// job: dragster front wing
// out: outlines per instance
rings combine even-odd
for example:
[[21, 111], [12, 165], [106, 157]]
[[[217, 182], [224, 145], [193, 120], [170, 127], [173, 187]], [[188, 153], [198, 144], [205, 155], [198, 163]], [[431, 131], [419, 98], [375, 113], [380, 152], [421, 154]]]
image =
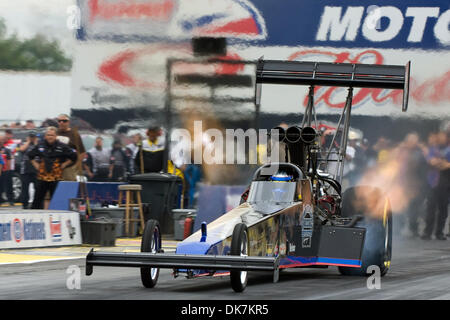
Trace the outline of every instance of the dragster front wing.
[[93, 272], [93, 266], [137, 267], [165, 268], [172, 269], [192, 269], [215, 270], [263, 271], [274, 271], [278, 270], [281, 260], [277, 257], [236, 256], [214, 255], [195, 255], [177, 254], [155, 253], [142, 252], [134, 253], [100, 252], [95, 252], [92, 248], [86, 258], [86, 275], [90, 276]]

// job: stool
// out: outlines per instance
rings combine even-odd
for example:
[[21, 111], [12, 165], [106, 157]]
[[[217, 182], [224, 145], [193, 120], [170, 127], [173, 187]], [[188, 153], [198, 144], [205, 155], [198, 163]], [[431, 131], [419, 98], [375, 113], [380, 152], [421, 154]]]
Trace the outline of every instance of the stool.
[[[125, 216], [126, 232], [127, 236], [130, 236], [129, 227], [129, 222], [140, 222], [140, 233], [143, 234], [144, 225], [145, 225], [143, 213], [143, 210], [140, 191], [142, 190], [142, 186], [138, 184], [127, 184], [125, 185], [119, 185], [118, 189], [119, 191], [119, 197], [118, 201], [119, 207], [125, 207]], [[139, 212], [140, 218], [136, 219], [131, 216], [134, 207], [139, 207]], [[122, 204], [123, 195], [122, 191], [125, 191], [125, 204]], [[133, 195], [136, 195], [137, 202], [132, 202], [134, 198]], [[134, 223], [131, 228], [134, 235]]]

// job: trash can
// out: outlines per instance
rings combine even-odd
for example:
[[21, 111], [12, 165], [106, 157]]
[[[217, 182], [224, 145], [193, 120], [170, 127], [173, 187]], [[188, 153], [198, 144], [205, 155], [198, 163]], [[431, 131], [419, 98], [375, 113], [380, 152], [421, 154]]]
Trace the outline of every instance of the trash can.
[[150, 207], [149, 218], [157, 220], [160, 224], [162, 234], [174, 234], [172, 213], [172, 209], [179, 208], [181, 204], [182, 184], [182, 179], [178, 176], [166, 173], [145, 173], [131, 176], [130, 181], [131, 184], [138, 184], [142, 185], [141, 197], [143, 203], [149, 203]]
[[[126, 226], [124, 216], [125, 218], [125, 208], [113, 207], [108, 208], [105, 207], [101, 208], [92, 208], [92, 217], [94, 221], [108, 221], [116, 223], [116, 237], [127, 237], [126, 230]], [[137, 221], [133, 221], [135, 222], [130, 222], [130, 236], [134, 237], [138, 236], [139, 226]], [[132, 216], [135, 220], [139, 218], [139, 212], [137, 208], [132, 208], [133, 212]], [[131, 233], [133, 229], [132, 223], [134, 226], [134, 233]]]
[[173, 209], [172, 211], [173, 215], [174, 227], [174, 239], [177, 240], [183, 240], [184, 238], [185, 219], [189, 216], [190, 216], [197, 211], [194, 209]]

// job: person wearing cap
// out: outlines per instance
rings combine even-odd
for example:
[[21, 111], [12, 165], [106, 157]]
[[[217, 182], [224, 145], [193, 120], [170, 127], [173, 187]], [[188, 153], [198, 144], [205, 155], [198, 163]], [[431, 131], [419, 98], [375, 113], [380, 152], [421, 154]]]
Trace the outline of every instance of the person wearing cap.
[[[150, 126], [147, 131], [147, 139], [143, 140], [136, 155], [135, 160], [134, 173], [162, 172], [165, 170], [164, 165], [165, 141], [161, 127], [156, 125], [154, 126]], [[176, 166], [182, 166], [185, 162], [184, 156], [182, 157], [177, 156], [173, 151], [167, 160], [167, 167], [166, 172], [179, 176], [184, 183], [184, 176], [182, 171]]]
[[32, 209], [44, 209], [44, 202], [46, 193], [49, 192], [51, 197], [56, 189], [58, 182], [63, 180], [63, 170], [74, 163], [76, 163], [77, 158], [77, 154], [76, 150], [57, 140], [57, 129], [54, 127], [48, 127], [45, 134], [44, 140], [33, 147], [28, 153], [29, 158], [32, 164], [35, 168], [37, 172], [37, 179], [35, 195], [32, 206]]
[[135, 173], [160, 172], [165, 168], [163, 163], [164, 159], [165, 141], [162, 137], [162, 129], [158, 126], [150, 126], [147, 131], [147, 139], [144, 139], [135, 157]]
[[77, 155], [79, 160], [76, 164], [65, 169], [63, 173], [63, 179], [67, 181], [76, 181], [76, 175], [82, 175], [82, 161], [85, 157], [86, 151], [80, 135], [79, 134], [77, 128], [71, 128], [70, 123], [70, 119], [68, 115], [64, 114], [60, 114], [57, 118], [58, 124], [57, 139], [62, 142], [69, 145], [69, 146], [77, 151]]
[[35, 131], [31, 131], [28, 135], [26, 141], [19, 147], [19, 151], [22, 155], [20, 165], [20, 172], [22, 184], [22, 189], [21, 200], [23, 209], [28, 209], [30, 197], [29, 192], [29, 187], [32, 183], [36, 190], [36, 182], [37, 172], [32, 164], [28, 155], [28, 152], [30, 152], [38, 142], [38, 138]]

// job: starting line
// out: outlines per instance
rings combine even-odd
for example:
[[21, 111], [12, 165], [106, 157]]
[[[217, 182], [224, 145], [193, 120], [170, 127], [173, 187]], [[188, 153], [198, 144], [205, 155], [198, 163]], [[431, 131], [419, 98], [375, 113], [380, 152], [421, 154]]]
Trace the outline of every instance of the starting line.
[[0, 253], [0, 265], [15, 264], [29, 264], [41, 262], [56, 261], [65, 260], [69, 260], [85, 258], [85, 256], [69, 256], [71, 257], [63, 256], [52, 256], [34, 255], [30, 255], [12, 254]]
[[[49, 247], [12, 250], [4, 250], [0, 251], [0, 265], [19, 264], [30, 264], [42, 262], [57, 261], [67, 260], [84, 259], [92, 247], [95, 247], [101, 249], [107, 249], [111, 251], [124, 252], [140, 252], [141, 238], [120, 238], [116, 240], [116, 245], [113, 247], [102, 247], [95, 245], [89, 245], [85, 244], [77, 246]], [[175, 252], [177, 241], [171, 240], [163, 240], [163, 248], [167, 252]]]

